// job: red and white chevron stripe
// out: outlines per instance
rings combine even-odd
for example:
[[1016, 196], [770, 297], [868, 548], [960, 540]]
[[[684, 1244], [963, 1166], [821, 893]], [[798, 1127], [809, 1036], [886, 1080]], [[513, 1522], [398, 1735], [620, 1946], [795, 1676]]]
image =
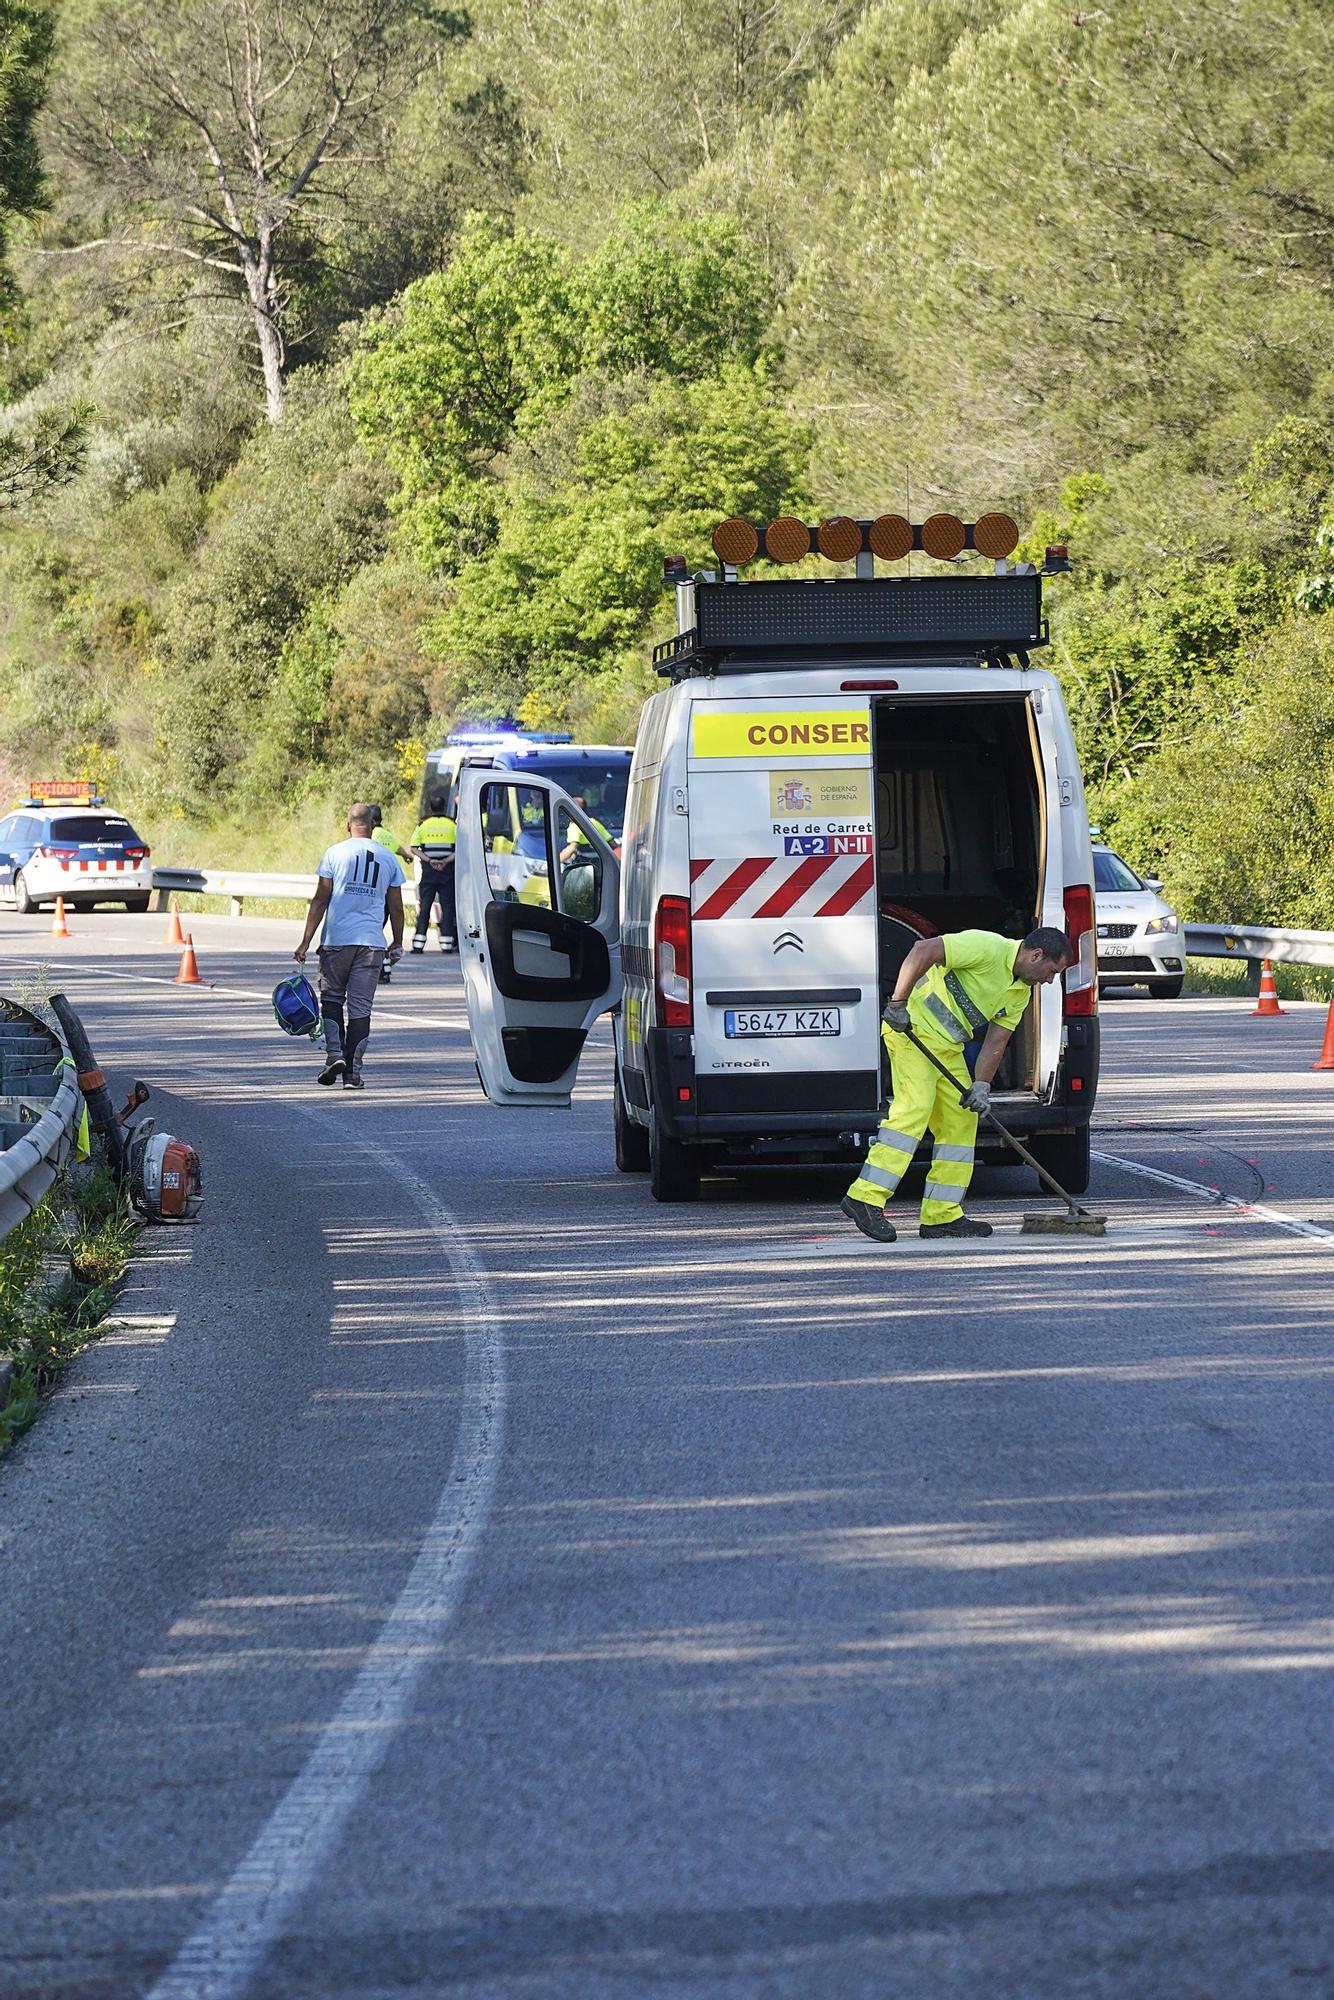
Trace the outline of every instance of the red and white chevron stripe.
[[830, 917], [875, 913], [875, 874], [873, 857], [855, 855], [834, 857], [756, 857], [741, 859], [692, 859], [691, 866], [692, 921], [705, 922], [720, 919], [775, 919], [793, 917]]

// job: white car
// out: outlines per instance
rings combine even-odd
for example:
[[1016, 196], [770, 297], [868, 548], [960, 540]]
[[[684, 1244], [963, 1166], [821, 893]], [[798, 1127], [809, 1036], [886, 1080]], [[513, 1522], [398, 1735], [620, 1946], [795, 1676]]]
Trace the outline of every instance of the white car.
[[1161, 884], [1156, 877], [1140, 877], [1115, 851], [1096, 841], [1093, 848], [1099, 988], [1145, 986], [1153, 997], [1177, 998], [1183, 989], [1185, 970], [1185, 941], [1177, 915], [1159, 893]]

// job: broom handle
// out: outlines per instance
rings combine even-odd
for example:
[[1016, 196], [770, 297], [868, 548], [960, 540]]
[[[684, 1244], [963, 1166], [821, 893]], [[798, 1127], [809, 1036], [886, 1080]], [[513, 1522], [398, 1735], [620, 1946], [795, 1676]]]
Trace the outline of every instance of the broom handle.
[[[1038, 1161], [989, 1108], [984, 1114], [1012, 1149], [1037, 1175], [1041, 1183], [1061, 1199], [1073, 1213], [1087, 1213]], [[942, 1076], [959, 1090], [961, 1102], [966, 1093], [964, 1089], [960, 1089], [957, 1077], [920, 1041], [910, 1028], [903, 1031], [908, 1039]]]

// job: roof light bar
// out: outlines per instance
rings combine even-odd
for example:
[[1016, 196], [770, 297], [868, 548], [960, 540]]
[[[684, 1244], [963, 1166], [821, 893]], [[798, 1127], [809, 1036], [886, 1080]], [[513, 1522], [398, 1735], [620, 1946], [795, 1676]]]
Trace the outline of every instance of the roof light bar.
[[[714, 528], [711, 542], [718, 559], [729, 569], [742, 568], [758, 556], [783, 565], [799, 562], [814, 551], [829, 562], [846, 563], [868, 554], [886, 562], [898, 562], [917, 549], [939, 561], [951, 561], [968, 552], [1000, 563], [1014, 551], [1020, 539], [1017, 525], [1010, 516], [992, 511], [969, 523], [951, 514], [935, 514], [916, 526], [901, 515], [885, 514], [869, 520], [833, 515], [812, 527], [788, 515], [759, 526], [739, 517], [729, 517]], [[1048, 550], [1048, 570], [1059, 562], [1065, 551]], [[669, 580], [677, 580], [674, 560], [668, 570]]]

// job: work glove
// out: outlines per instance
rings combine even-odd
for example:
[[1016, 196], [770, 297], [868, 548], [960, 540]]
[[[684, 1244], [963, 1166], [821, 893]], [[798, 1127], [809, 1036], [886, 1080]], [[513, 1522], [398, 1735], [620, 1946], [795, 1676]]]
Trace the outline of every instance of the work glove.
[[905, 1033], [910, 1027], [910, 1015], [908, 1003], [891, 999], [885, 1007], [882, 1018], [885, 1025], [892, 1030]]
[[978, 1079], [973, 1081], [970, 1087], [961, 1098], [962, 1107], [980, 1115], [989, 1110], [991, 1094], [991, 1083]]
[[402, 946], [391, 945], [388, 949], [386, 955], [386, 964], [392, 967], [400, 961], [404, 954]]

